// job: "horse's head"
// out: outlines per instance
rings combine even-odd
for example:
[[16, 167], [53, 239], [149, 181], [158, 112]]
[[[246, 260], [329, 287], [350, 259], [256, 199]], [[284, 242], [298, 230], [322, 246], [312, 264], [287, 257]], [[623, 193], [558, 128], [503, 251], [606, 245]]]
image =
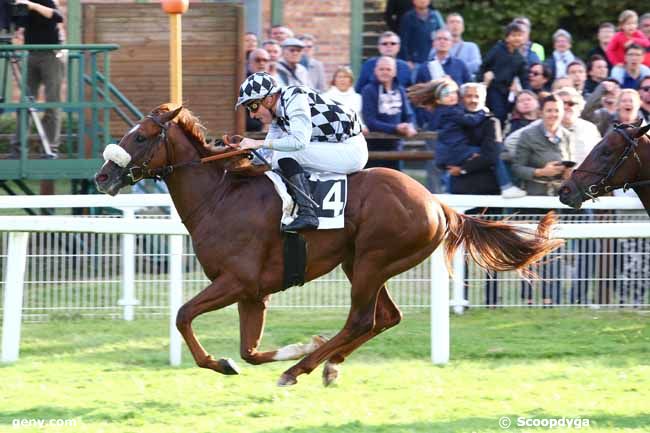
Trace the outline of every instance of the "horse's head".
[[[642, 173], [648, 172], [646, 166], [650, 161], [650, 149], [640, 148], [640, 140], [650, 129], [650, 124], [642, 127], [640, 121], [635, 124], [616, 125], [593, 149], [581, 165], [574, 171], [569, 179], [563, 183], [559, 191], [559, 197], [561, 202], [575, 208], [580, 208], [582, 203], [588, 199], [592, 199], [633, 182], [647, 179]], [[646, 141], [644, 148], [648, 146]]]
[[169, 123], [180, 113], [183, 108], [182, 106], [173, 110], [159, 113], [155, 110], [140, 121], [129, 131], [122, 138], [118, 144], [109, 144], [103, 154], [105, 162], [94, 178], [99, 191], [115, 196], [123, 186], [134, 184], [144, 178], [156, 177], [157, 170], [168, 164], [169, 156], [167, 132]]

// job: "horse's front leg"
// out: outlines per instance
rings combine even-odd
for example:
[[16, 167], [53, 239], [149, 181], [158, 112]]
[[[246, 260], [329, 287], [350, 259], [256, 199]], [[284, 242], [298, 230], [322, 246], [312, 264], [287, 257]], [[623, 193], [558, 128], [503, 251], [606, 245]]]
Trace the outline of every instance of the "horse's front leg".
[[207, 287], [179, 309], [176, 320], [176, 326], [183, 337], [196, 363], [200, 367], [210, 369], [220, 373], [230, 375], [239, 373], [238, 368], [232, 360], [228, 359], [215, 360], [202, 346], [194, 334], [192, 327], [192, 321], [201, 314], [228, 306], [240, 300], [244, 293], [244, 289], [240, 282], [230, 275], [220, 275]]
[[311, 353], [324, 344], [326, 340], [322, 337], [318, 336], [313, 337], [311, 342], [306, 344], [298, 343], [289, 345], [276, 350], [261, 352], [257, 350], [260, 344], [263, 334], [265, 322], [267, 307], [270, 295], [260, 300], [243, 300], [239, 301], [238, 306], [240, 321], [240, 354], [242, 359], [251, 364], [256, 365], [276, 361], [299, 359]]

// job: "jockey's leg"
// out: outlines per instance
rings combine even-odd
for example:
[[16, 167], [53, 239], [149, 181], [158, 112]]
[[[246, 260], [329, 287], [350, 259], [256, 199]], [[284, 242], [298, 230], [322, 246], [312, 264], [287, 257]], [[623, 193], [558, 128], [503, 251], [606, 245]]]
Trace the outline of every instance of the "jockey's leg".
[[353, 173], [363, 169], [367, 162], [368, 154], [367, 144], [365, 138], [361, 135], [352, 137], [341, 143], [319, 142], [310, 142], [303, 150], [292, 152], [288, 152], [274, 151], [273, 158], [273, 168], [278, 168], [278, 161], [284, 158], [291, 158], [298, 162], [301, 166], [308, 170], [314, 171], [347, 174]]
[[255, 365], [269, 362], [294, 359], [299, 359], [315, 350], [327, 341], [322, 337], [313, 337], [312, 342], [305, 344], [298, 343], [286, 346], [277, 350], [262, 352], [257, 351], [263, 335], [266, 313], [266, 309], [270, 295], [261, 300], [239, 301], [238, 306], [240, 321], [240, 356], [247, 362]]
[[312, 229], [318, 227], [318, 220], [313, 203], [294, 189], [299, 189], [309, 195], [308, 181], [302, 167], [317, 171], [347, 174], [361, 170], [366, 165], [368, 154], [365, 138], [361, 135], [350, 138], [343, 143], [311, 142], [303, 150], [292, 152], [275, 151], [273, 157], [273, 168], [279, 167], [293, 185], [287, 185], [292, 196], [298, 206], [298, 216], [293, 223], [283, 228], [284, 231], [296, 231], [304, 229]]
[[303, 169], [294, 158], [286, 157], [278, 160], [278, 164], [283, 173], [290, 183], [287, 184], [288, 189], [298, 207], [297, 218], [291, 223], [281, 229], [286, 232], [295, 232], [299, 230], [310, 229], [314, 229], [318, 227], [319, 221], [316, 212], [315, 206], [311, 199], [309, 184], [307, 177]]

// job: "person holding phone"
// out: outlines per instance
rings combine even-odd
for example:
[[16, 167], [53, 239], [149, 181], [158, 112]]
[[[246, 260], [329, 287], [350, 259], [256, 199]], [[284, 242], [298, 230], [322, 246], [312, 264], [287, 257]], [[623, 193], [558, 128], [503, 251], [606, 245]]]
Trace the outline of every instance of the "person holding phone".
[[561, 98], [555, 95], [549, 95], [542, 100], [542, 122], [529, 126], [523, 130], [516, 146], [515, 153], [512, 163], [512, 169], [514, 174], [525, 182], [524, 187], [529, 195], [555, 195], [563, 179], [570, 175], [571, 169], [561, 161], [573, 161], [571, 133], [561, 125], [564, 114], [564, 104]]

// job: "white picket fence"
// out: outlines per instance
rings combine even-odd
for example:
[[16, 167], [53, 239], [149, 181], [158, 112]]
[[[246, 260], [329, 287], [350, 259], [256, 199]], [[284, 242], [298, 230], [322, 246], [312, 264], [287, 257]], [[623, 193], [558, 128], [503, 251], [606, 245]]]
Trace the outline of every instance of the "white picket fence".
[[[147, 281], [150, 275], [139, 275], [136, 270], [147, 271], [146, 266], [136, 266], [144, 255], [137, 252], [136, 236], [150, 234], [160, 240], [167, 236], [165, 248], [158, 248], [155, 257], [167, 259], [163, 265], [149, 267], [149, 273], [165, 274], [157, 283], [168, 285], [168, 290], [156, 290], [168, 294], [168, 299], [159, 298], [145, 307], [167, 310], [170, 318], [170, 359], [173, 365], [180, 363], [180, 339], [174, 325], [175, 313], [182, 302], [198, 288], [188, 292], [187, 285], [203, 287], [207, 282], [193, 264], [185, 229], [172, 212], [172, 218], [144, 219], [135, 218], [136, 210], [143, 207], [173, 207], [168, 195], [147, 195], [91, 196], [39, 196], [0, 197], [0, 209], [38, 208], [109, 207], [122, 210], [122, 218], [48, 217], [0, 216], [0, 232], [9, 233], [3, 253], [7, 259], [4, 281], [2, 360], [9, 363], [17, 358], [22, 312], [26, 312], [24, 295], [26, 283], [48, 287], [55, 290], [27, 290], [27, 298], [36, 296], [32, 308], [39, 311], [60, 310], [100, 311], [121, 309], [124, 320], [132, 320], [143, 299], [136, 296], [136, 286]], [[416, 293], [406, 305], [432, 307], [432, 360], [443, 364], [449, 357], [449, 330], [448, 326], [449, 296], [449, 280], [441, 258], [434, 255], [428, 262], [391, 281], [391, 287], [402, 284], [417, 286]], [[288, 307], [346, 306], [349, 290], [347, 283], [339, 271], [312, 284], [309, 288], [293, 289], [281, 294], [278, 305]], [[650, 224], [642, 223], [603, 223], [563, 224], [558, 227], [558, 236], [576, 239], [615, 238], [650, 238]], [[545, 208], [564, 208], [557, 199], [550, 197], [528, 197], [511, 201], [488, 196], [439, 196], [441, 200], [462, 212], [472, 207]], [[70, 244], [80, 240], [64, 236], [85, 236], [80, 241], [102, 243], [102, 238], [91, 239], [89, 233], [110, 236], [106, 241], [116, 252], [110, 255], [111, 268], [120, 270], [118, 281], [112, 272], [89, 276], [85, 271], [92, 260], [99, 260], [99, 254], [78, 255], [68, 249], [62, 254], [57, 249], [58, 244]], [[460, 251], [454, 265], [455, 277], [452, 283], [451, 304], [459, 314], [468, 302], [465, 296], [464, 259]], [[633, 198], [605, 198], [596, 203], [589, 203], [586, 207], [596, 209], [641, 210], [640, 202]], [[27, 254], [30, 236], [33, 243], [45, 244], [50, 260], [54, 256], [66, 262], [47, 267], [38, 251]], [[30, 275], [47, 274], [46, 280], [25, 281], [26, 266]], [[83, 292], [81, 285], [99, 283], [105, 286], [100, 290]], [[322, 284], [333, 292], [319, 298], [314, 297], [320, 292], [312, 286]], [[38, 238], [46, 233], [58, 234], [58, 239]], [[68, 279], [74, 280], [76, 286], [58, 287]], [[283, 294], [289, 296], [298, 291], [298, 298], [282, 298]]]

